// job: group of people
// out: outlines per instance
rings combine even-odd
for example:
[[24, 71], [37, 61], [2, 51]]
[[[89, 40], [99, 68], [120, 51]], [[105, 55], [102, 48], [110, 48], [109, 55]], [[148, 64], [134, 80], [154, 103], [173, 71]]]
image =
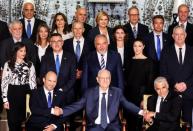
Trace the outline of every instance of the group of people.
[[[153, 30], [150, 33], [147, 26], [139, 23], [139, 11], [137, 7], [133, 7], [129, 8], [128, 13], [129, 22], [124, 25], [118, 25], [113, 28], [108, 27], [109, 17], [105, 11], [100, 11], [96, 17], [96, 27], [93, 27], [86, 23], [87, 13], [86, 8], [81, 7], [76, 10], [75, 15], [75, 20], [72, 24], [68, 24], [67, 17], [61, 12], [55, 14], [51, 29], [47, 26], [46, 22], [35, 18], [35, 3], [32, 1], [24, 0], [22, 8], [23, 19], [18, 20], [14, 20], [8, 25], [4, 22], [0, 21], [0, 65], [2, 70], [1, 85], [2, 105], [7, 111], [8, 124], [10, 131], [21, 131], [21, 122], [25, 121], [26, 94], [30, 94], [30, 101], [29, 105], [32, 114], [26, 123], [26, 131], [40, 131], [63, 130], [62, 124], [66, 121], [70, 122], [73, 128], [73, 118], [72, 114], [84, 108], [85, 110], [88, 131], [118, 131], [121, 129], [118, 114], [120, 108], [124, 107], [124, 116], [127, 120], [127, 129], [133, 131], [140, 131], [142, 127], [142, 119], [152, 124], [148, 130], [151, 131], [180, 131], [180, 118], [191, 126], [192, 125], [193, 75], [193, 25], [188, 22], [189, 9], [187, 5], [183, 4], [179, 6], [178, 11], [179, 22], [169, 26], [168, 33], [163, 32], [164, 24], [164, 17], [161, 15], [155, 15], [152, 19]], [[147, 111], [139, 109], [143, 102], [143, 94], [151, 94], [147, 104]]]

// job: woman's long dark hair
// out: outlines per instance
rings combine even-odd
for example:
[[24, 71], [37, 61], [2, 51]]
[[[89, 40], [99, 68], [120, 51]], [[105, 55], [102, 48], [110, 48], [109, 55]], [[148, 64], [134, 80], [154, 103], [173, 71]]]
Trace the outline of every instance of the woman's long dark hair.
[[16, 42], [18, 43], [15, 43], [11, 54], [11, 57], [8, 63], [9, 68], [13, 71], [15, 66], [15, 64], [17, 57], [16, 59], [17, 55], [17, 51], [24, 47], [26, 48], [26, 55], [24, 59], [25, 62], [28, 63], [29, 63], [27, 56], [27, 47], [24, 43], [20, 42]]
[[129, 42], [128, 35], [128, 34], [124, 26], [120, 25], [118, 25], [114, 27], [113, 32], [113, 40], [116, 44], [116, 39], [115, 34], [118, 29], [122, 29], [124, 31], [125, 35], [124, 40], [124, 44], [127, 44]]
[[63, 28], [63, 33], [66, 34], [69, 32], [70, 32], [70, 30], [68, 26], [68, 23], [67, 18], [63, 13], [59, 12], [60, 13], [56, 13], [54, 17], [54, 20], [53, 20], [51, 33], [53, 33], [55, 29], [57, 32], [57, 27], [56, 22], [57, 16], [60, 16], [58, 15], [62, 16], [65, 22], [64, 29]]

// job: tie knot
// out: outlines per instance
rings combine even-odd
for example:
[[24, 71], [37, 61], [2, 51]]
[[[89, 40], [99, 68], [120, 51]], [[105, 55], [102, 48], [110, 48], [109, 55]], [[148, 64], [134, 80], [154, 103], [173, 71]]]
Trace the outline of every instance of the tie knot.
[[101, 53], [101, 57], [104, 57], [103, 53], [102, 55]]
[[182, 24], [184, 23], [180, 24], [180, 26], [184, 28], [184, 24]]
[[183, 48], [179, 48], [180, 52], [182, 49]]
[[103, 97], [105, 97], [106, 93], [102, 93]]
[[133, 30], [136, 30], [136, 26], [133, 26]]
[[77, 44], [80, 44], [80, 41], [78, 39]]
[[49, 90], [48, 95], [51, 95], [51, 92]]
[[159, 38], [161, 36], [159, 35], [155, 35]]
[[27, 20], [29, 24], [31, 21], [31, 20]]

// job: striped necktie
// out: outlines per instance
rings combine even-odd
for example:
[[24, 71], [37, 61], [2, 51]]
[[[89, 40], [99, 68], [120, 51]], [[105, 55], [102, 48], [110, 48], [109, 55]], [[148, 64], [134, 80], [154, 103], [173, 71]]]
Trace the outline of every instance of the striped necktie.
[[105, 68], [105, 63], [104, 56], [105, 55], [101, 54], [101, 65], [100, 65], [102, 70], [103, 69]]

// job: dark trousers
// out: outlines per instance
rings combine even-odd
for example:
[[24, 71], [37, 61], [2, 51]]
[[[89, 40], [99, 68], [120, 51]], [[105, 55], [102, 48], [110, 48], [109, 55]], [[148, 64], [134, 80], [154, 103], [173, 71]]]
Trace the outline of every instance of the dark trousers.
[[28, 86], [26, 85], [9, 85], [8, 90], [8, 97], [9, 105], [10, 109], [8, 110], [7, 111], [7, 117], [8, 121], [9, 131], [22, 131], [21, 125], [23, 124], [21, 123], [25, 121], [26, 104], [26, 94]]
[[121, 130], [120, 126], [112, 124], [108, 124], [108, 125], [105, 129], [103, 128], [99, 125], [91, 126], [92, 127], [87, 127], [86, 131], [121, 131]]

